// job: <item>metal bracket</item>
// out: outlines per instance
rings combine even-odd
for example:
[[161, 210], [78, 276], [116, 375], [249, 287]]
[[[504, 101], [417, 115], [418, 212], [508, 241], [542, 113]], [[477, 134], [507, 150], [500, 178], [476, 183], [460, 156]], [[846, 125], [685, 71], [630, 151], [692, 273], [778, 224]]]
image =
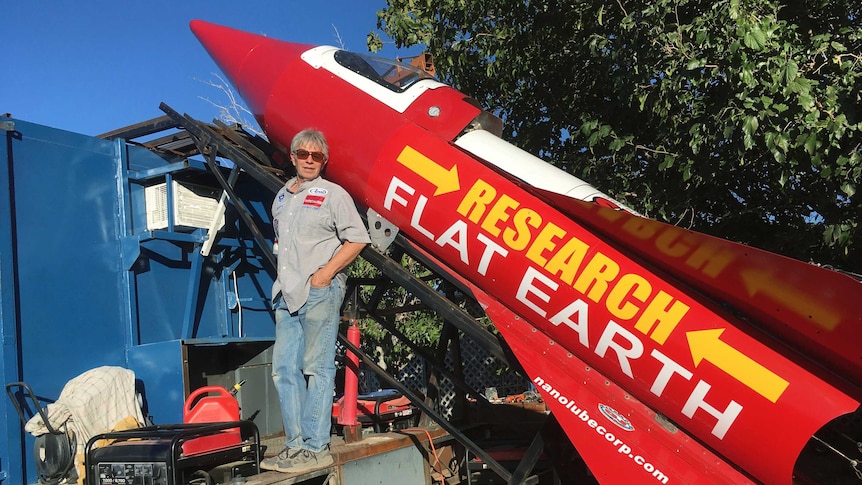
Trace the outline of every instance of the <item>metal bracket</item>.
[[398, 227], [387, 220], [374, 210], [370, 208], [367, 211], [367, 220], [369, 228], [369, 233], [374, 247], [381, 251], [386, 250], [394, 241], [399, 231]]

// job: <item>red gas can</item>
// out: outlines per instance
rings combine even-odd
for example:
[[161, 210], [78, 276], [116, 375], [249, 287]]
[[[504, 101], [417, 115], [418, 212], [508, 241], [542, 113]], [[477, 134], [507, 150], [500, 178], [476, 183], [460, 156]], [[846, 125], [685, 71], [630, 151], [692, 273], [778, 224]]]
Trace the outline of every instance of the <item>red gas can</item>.
[[[183, 413], [184, 423], [205, 423], [239, 421], [240, 417], [239, 402], [226, 389], [220, 386], [204, 386], [193, 391], [186, 400]], [[231, 428], [214, 435], [195, 438], [183, 444], [183, 454], [192, 454], [211, 451], [217, 449], [235, 445], [241, 442], [240, 432], [238, 428]]]

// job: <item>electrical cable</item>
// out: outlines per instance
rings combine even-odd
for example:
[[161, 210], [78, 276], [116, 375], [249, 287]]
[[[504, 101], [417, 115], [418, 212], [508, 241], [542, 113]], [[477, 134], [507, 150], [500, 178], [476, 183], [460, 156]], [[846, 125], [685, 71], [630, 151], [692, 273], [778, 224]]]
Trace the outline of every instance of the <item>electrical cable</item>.
[[432, 453], [436, 462], [429, 465], [440, 474], [440, 481], [441, 485], [445, 485], [445, 479], [444, 475], [441, 470], [434, 468], [437, 464], [439, 464], [446, 468], [447, 471], [453, 476], [455, 475], [454, 471], [447, 465], [443, 464], [438, 455], [432, 438], [429, 431], [427, 429], [419, 427], [413, 428], [407, 428], [403, 431], [411, 431], [415, 430], [424, 432], [428, 438]]
[[203, 470], [197, 470], [191, 474], [189, 484], [210, 485], [214, 485], [215, 481], [209, 473]]
[[811, 437], [819, 442], [841, 457], [847, 460], [859, 479], [862, 479], [862, 470], [859, 469], [860, 462], [846, 455], [825, 441], [815, 435]]
[[231, 274], [233, 278], [234, 288], [238, 312], [238, 336], [243, 338], [243, 311], [239, 294], [236, 273], [235, 271], [232, 271]]

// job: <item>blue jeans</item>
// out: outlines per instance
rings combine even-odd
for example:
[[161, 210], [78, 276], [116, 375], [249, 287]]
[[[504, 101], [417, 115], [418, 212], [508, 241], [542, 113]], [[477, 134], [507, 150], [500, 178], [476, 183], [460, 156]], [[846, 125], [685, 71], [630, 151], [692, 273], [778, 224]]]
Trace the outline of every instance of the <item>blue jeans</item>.
[[273, 380], [279, 396], [287, 448], [302, 448], [315, 452], [323, 450], [330, 442], [331, 415], [334, 390], [336, 341], [340, 318], [340, 308], [345, 292], [337, 279], [333, 279], [329, 287], [311, 288], [307, 302], [293, 315], [288, 311], [282, 297], [276, 301], [276, 335], [272, 357]]

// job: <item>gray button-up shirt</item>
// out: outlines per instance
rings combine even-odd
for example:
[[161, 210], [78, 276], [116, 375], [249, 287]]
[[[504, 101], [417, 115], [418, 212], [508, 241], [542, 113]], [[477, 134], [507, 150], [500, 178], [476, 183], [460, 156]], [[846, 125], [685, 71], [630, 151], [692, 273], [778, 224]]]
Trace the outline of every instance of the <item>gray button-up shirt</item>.
[[[303, 182], [295, 193], [287, 189], [297, 182], [295, 178], [288, 181], [275, 196], [272, 206], [273, 224], [278, 246], [277, 257], [277, 277], [272, 289], [273, 301], [281, 291], [289, 312], [296, 312], [306, 301], [309, 293], [311, 276], [331, 259], [345, 241], [360, 243], [370, 243], [370, 237], [351, 197], [341, 186], [317, 176], [314, 180]], [[346, 272], [342, 271], [336, 276], [344, 287], [347, 277]]]

